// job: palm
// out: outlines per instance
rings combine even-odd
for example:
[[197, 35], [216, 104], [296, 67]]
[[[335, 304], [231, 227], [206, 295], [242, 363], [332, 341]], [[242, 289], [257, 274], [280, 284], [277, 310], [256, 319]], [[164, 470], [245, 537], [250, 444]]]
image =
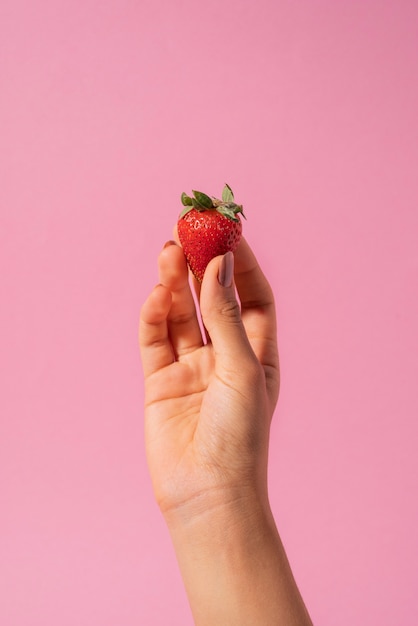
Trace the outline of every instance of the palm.
[[183, 483], [199, 466], [199, 426], [202, 403], [213, 373], [211, 347], [202, 347], [157, 373], [152, 383], [156, 393], [152, 403], [145, 408], [147, 451], [150, 469], [156, 491], [157, 499], [162, 507], [169, 505], [162, 502], [166, 491], [165, 484], [168, 480]]

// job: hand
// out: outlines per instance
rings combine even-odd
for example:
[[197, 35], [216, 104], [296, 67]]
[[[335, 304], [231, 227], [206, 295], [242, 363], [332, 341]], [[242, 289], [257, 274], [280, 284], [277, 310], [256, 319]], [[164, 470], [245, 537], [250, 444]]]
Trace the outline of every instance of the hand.
[[[174, 243], [163, 248], [158, 260], [160, 283], [152, 292], [141, 310], [139, 338], [145, 378], [145, 412], [147, 456], [157, 500], [164, 514], [168, 514], [186, 505], [209, 506], [227, 498], [235, 498], [248, 493], [266, 497], [266, 471], [269, 428], [279, 391], [279, 370], [276, 337], [275, 310], [272, 291], [246, 241], [242, 239], [235, 254], [235, 281], [232, 274], [234, 258], [231, 254], [213, 259], [207, 269], [197, 298], [207, 337], [202, 337], [198, 313], [188, 279], [188, 271], [182, 249]], [[235, 286], [239, 295], [241, 306], [236, 299]]]
[[[233, 278], [233, 253], [213, 259], [207, 267], [202, 284], [196, 291], [196, 304], [189, 284], [188, 271], [182, 249], [175, 244], [164, 247], [158, 259], [160, 284], [153, 290], [142, 308], [139, 337], [145, 377], [145, 418], [147, 455], [156, 498], [168, 524], [196, 626], [273, 626], [313, 626], [296, 585], [269, 506], [267, 490], [267, 457], [270, 422], [279, 393], [279, 372], [274, 301], [271, 289], [247, 243], [243, 239], [235, 253], [235, 278]], [[203, 334], [198, 320], [201, 313]]]

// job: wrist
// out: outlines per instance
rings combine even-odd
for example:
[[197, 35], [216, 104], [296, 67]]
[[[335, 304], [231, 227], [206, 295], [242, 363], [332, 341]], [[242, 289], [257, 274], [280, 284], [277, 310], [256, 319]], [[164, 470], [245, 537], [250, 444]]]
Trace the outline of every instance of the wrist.
[[244, 541], [259, 535], [261, 529], [275, 530], [275, 525], [270, 509], [267, 494], [257, 492], [252, 488], [239, 487], [228, 489], [215, 489], [208, 493], [196, 494], [193, 499], [164, 512], [164, 517], [176, 547], [181, 549], [184, 541], [188, 546], [193, 545], [203, 551], [215, 549], [217, 545], [223, 544], [233, 538]]

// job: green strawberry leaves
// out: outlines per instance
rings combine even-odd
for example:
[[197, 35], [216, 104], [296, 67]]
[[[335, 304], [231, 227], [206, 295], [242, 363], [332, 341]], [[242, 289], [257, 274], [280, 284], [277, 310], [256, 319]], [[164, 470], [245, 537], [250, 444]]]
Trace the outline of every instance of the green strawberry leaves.
[[[193, 190], [194, 197], [196, 201], [196, 203], [205, 209], [209, 209], [214, 208], [213, 200], [207, 195], [201, 192]], [[197, 208], [199, 207], [194, 207]]]
[[222, 194], [222, 201], [228, 203], [234, 202], [234, 195], [231, 188], [230, 188], [228, 184], [225, 184]]
[[222, 200], [209, 196], [202, 192], [194, 190], [192, 192], [194, 197], [188, 196], [184, 191], [181, 195], [181, 202], [185, 208], [183, 210], [180, 215], [180, 219], [190, 212], [193, 208], [200, 212], [203, 212], [207, 210], [215, 210], [225, 217], [235, 222], [240, 221], [236, 214], [240, 212], [245, 219], [242, 205], [237, 205], [234, 200], [234, 195], [232, 190], [228, 184], [225, 184], [222, 194]]
[[190, 198], [187, 194], [183, 192], [181, 196], [181, 201], [184, 206], [192, 206], [192, 198]]

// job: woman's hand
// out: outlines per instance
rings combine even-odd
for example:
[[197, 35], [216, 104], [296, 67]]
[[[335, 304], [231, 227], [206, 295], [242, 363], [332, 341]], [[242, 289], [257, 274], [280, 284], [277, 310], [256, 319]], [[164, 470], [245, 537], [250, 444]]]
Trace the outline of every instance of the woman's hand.
[[[145, 377], [146, 407], [145, 413], [147, 455], [156, 497], [163, 513], [167, 516], [185, 506], [192, 506], [194, 511], [216, 505], [224, 500], [256, 495], [260, 498], [266, 497], [266, 472], [269, 426], [279, 391], [279, 370], [276, 337], [275, 310], [272, 291], [247, 243], [242, 240], [235, 254], [235, 280], [233, 270], [234, 258], [232, 253], [213, 259], [207, 269], [197, 298], [207, 338], [203, 340], [199, 317], [189, 282], [187, 265], [181, 248], [171, 241], [159, 255], [158, 263], [160, 284], [153, 290], [142, 309], [140, 323], [140, 345]], [[238, 291], [240, 305], [235, 296]]]

